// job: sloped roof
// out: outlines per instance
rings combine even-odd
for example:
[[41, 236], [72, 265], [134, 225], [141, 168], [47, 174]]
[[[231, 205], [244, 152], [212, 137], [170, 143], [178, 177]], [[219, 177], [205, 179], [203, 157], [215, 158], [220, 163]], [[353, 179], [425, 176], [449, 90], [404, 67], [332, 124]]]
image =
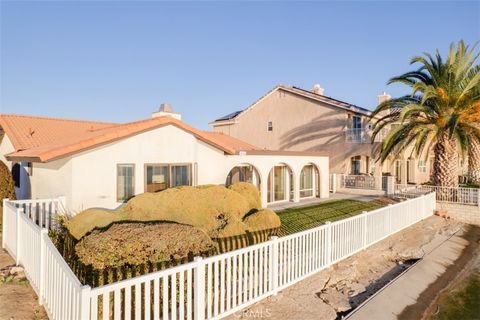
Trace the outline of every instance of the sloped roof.
[[12, 143], [16, 151], [7, 155], [7, 159], [12, 160], [24, 159], [25, 161], [46, 162], [108, 143], [163, 126], [172, 125], [193, 135], [198, 139], [228, 154], [235, 154], [241, 151], [259, 150], [258, 148], [235, 138], [219, 133], [207, 132], [196, 129], [180, 121], [168, 116], [154, 118], [121, 124], [46, 118], [18, 115], [0, 115], [0, 124]]
[[264, 95], [242, 111], [237, 111], [217, 119], [209, 124], [213, 124], [230, 121], [240, 116], [245, 112], [252, 108], [261, 101], [274, 92], [279, 90], [283, 90], [300, 96], [309, 98], [344, 110], [348, 110], [353, 112], [360, 113], [367, 115], [371, 115], [371, 110], [361, 107], [336, 99], [327, 96], [314, 93], [314, 92], [303, 89], [296, 87], [292, 87], [284, 85], [278, 85]]

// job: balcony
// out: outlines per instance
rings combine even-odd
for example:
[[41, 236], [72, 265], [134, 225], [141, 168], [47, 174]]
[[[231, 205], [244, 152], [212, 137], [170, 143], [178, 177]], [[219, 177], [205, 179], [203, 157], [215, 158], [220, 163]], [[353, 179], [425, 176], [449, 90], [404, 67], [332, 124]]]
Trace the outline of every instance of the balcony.
[[[346, 142], [349, 143], [371, 143], [372, 141], [372, 135], [373, 131], [371, 129], [361, 128], [358, 128], [354, 129], [347, 129], [345, 130], [345, 134]], [[388, 133], [388, 131], [384, 129], [376, 136], [374, 142], [382, 142], [385, 138]]]

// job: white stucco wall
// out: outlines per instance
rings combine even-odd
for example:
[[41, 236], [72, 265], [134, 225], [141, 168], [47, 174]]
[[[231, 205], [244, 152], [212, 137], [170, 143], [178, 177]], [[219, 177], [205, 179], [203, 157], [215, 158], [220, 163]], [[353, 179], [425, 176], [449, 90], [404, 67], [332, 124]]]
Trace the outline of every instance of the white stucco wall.
[[[20, 168], [20, 188], [15, 187], [16, 199], [26, 199], [31, 197], [30, 186], [30, 180], [28, 174], [27, 162], [22, 162], [24, 163], [19, 163], [21, 167]], [[2, 139], [0, 143], [0, 161], [3, 161], [7, 166], [10, 171], [11, 171], [13, 163], [5, 158], [5, 155], [9, 153], [14, 152], [15, 150], [10, 140], [6, 134], [5, 134]]]
[[311, 163], [316, 166], [320, 174], [320, 197], [325, 198], [329, 196], [328, 175], [328, 157], [308, 156], [256, 155], [226, 155], [220, 150], [199, 140], [194, 136], [174, 126], [165, 126], [64, 158], [46, 163], [35, 163], [31, 179], [32, 189], [32, 198], [48, 198], [62, 196], [66, 197], [67, 208], [72, 214], [93, 207], [116, 208], [123, 204], [116, 201], [116, 194], [117, 164], [135, 164], [134, 188], [136, 194], [144, 193], [145, 177], [145, 164], [152, 163], [191, 164], [193, 172], [192, 183], [203, 184], [216, 184], [223, 185], [230, 170], [237, 165], [249, 163], [258, 169], [262, 182], [262, 201], [266, 207], [267, 181], [268, 174], [274, 165], [284, 163], [292, 169], [295, 181], [295, 200], [299, 201], [298, 185], [299, 177], [303, 166]]
[[73, 188], [72, 179], [72, 156], [64, 158], [46, 163], [34, 163], [33, 166], [32, 176], [30, 177], [31, 189], [31, 197], [34, 199], [39, 199], [52, 198], [61, 196], [65, 196], [68, 200], [72, 200], [72, 192]]
[[143, 133], [74, 155], [72, 159], [72, 193], [70, 198], [67, 194], [67, 204], [72, 211], [79, 211], [93, 206], [98, 207], [115, 208], [123, 204], [116, 201], [116, 176], [117, 164], [135, 164], [135, 194], [140, 194], [144, 192], [144, 165], [148, 163], [179, 163], [192, 164], [192, 170], [196, 162], [199, 169], [197, 177], [199, 184], [212, 183], [223, 183], [220, 179], [221, 173], [217, 168], [223, 168], [224, 153], [199, 141], [192, 135], [173, 126], [166, 126]]
[[11, 171], [11, 162], [6, 160], [5, 155], [9, 153], [14, 152], [15, 150], [10, 140], [6, 134], [5, 134], [2, 139], [0, 143], [0, 160], [4, 162]]

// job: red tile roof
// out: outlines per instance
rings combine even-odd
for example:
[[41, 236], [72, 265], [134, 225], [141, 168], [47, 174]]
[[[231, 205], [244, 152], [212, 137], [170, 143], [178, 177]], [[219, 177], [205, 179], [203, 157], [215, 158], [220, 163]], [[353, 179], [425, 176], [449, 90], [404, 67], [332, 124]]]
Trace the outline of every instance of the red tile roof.
[[200, 131], [180, 121], [170, 117], [160, 117], [122, 124], [99, 122], [58, 119], [17, 115], [0, 115], [0, 125], [11, 141], [16, 151], [7, 155], [7, 160], [22, 160], [37, 162], [46, 162], [121, 139], [167, 125], [173, 125], [193, 135], [198, 139], [219, 149], [228, 154], [235, 154], [241, 151], [259, 150], [258, 148], [230, 136], [219, 133]]

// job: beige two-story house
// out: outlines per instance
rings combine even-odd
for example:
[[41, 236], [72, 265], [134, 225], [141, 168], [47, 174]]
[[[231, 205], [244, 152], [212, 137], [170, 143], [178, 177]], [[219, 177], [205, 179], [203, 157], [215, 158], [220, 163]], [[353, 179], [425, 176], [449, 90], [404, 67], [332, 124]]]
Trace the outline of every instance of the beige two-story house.
[[[330, 173], [357, 175], [372, 175], [376, 176], [389, 175], [396, 176], [397, 183], [423, 183], [430, 179], [432, 161], [427, 156], [417, 160], [410, 152], [405, 152], [402, 156], [392, 159], [381, 165], [375, 161], [374, 150], [382, 140], [389, 132], [382, 132], [372, 144], [372, 123], [370, 110], [342, 101], [324, 95], [324, 90], [317, 84], [311, 91], [284, 85], [278, 85], [244, 110], [235, 112], [211, 122], [214, 132], [221, 132], [268, 150], [321, 151], [330, 155]], [[385, 93], [377, 97], [380, 101], [391, 98]]]

